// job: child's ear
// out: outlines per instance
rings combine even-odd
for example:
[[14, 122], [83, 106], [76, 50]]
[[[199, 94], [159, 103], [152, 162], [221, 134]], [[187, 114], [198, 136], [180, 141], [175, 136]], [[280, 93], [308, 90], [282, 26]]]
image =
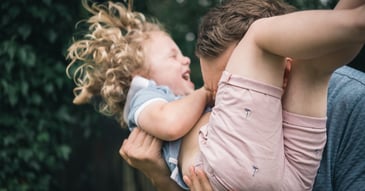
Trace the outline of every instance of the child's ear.
[[76, 96], [73, 101], [73, 104], [78, 105], [89, 103], [92, 97], [92, 94], [88, 91], [86, 87], [79, 87], [74, 89], [75, 96]]

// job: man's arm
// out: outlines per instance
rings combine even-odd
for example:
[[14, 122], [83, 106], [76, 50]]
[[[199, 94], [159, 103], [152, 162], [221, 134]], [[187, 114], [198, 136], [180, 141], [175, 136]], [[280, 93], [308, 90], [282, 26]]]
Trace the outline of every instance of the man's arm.
[[[161, 154], [161, 150], [162, 142], [158, 139], [148, 134], [139, 128], [135, 128], [131, 133], [128, 138], [123, 143], [119, 151], [119, 152], [122, 157], [128, 164], [144, 173], [150, 180], [156, 189], [160, 191], [179, 191], [184, 190], [176, 184], [170, 177], [170, 172]], [[208, 179], [202, 171], [196, 171], [197, 173], [192, 173], [192, 176], [186, 177], [189, 182], [187, 183], [191, 191], [208, 191], [212, 190]]]
[[139, 128], [134, 128], [130, 135], [129, 135], [128, 139], [125, 139], [119, 151], [120, 154], [125, 161], [131, 166], [136, 168], [145, 174], [151, 181], [157, 190], [162, 191], [169, 190], [174, 191], [178, 191], [182, 190], [175, 182], [170, 179], [170, 172], [163, 159], [161, 153], [162, 141], [154, 137], [149, 135], [145, 132]]

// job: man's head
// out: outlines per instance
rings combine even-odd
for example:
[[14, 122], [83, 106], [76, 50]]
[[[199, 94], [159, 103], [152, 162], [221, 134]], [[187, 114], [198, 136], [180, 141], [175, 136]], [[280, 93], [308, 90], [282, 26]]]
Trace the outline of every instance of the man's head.
[[261, 18], [276, 16], [292, 12], [296, 10], [294, 7], [280, 0], [226, 0], [221, 4], [211, 9], [202, 19], [199, 29], [195, 53], [199, 57], [205, 86], [208, 90], [216, 91], [218, 82], [231, 54], [235, 47], [245, 34], [252, 23]]
[[280, 0], [225, 0], [222, 4], [215, 7], [208, 11], [202, 19], [199, 29], [196, 47], [196, 54], [198, 57], [209, 58], [215, 58], [219, 56], [232, 44], [237, 44], [243, 37], [252, 23], [257, 19], [279, 15], [281, 15], [295, 11], [296, 8]]

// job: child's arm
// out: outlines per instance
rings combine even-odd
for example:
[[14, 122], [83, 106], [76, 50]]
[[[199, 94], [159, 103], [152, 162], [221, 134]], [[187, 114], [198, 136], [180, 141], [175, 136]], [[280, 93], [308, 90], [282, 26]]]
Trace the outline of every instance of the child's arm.
[[[355, 43], [350, 45], [341, 47], [336, 51], [326, 55], [324, 55], [320, 57], [315, 58], [316, 62], [321, 64], [324, 63], [332, 63], [330, 64], [334, 66], [337, 65], [342, 65], [347, 64], [354, 59], [354, 58], [358, 53], [361, 49], [363, 45], [363, 43]], [[361, 0], [340, 0], [337, 5], [336, 4], [335, 10], [348, 9], [352, 9], [360, 6], [364, 4], [365, 4], [365, 1]], [[313, 62], [313, 60], [308, 60], [308, 62]]]
[[[355, 45], [344, 48], [342, 50], [336, 51], [338, 52], [331, 55], [339, 55], [339, 57], [345, 58], [345, 60], [342, 61], [345, 63], [347, 63], [354, 58], [361, 49], [363, 45], [363, 43], [359, 43], [361, 44], [355, 44]], [[345, 9], [352, 9], [360, 6], [361, 5], [365, 4], [365, 1], [361, 0], [340, 0], [334, 9], [336, 10]], [[341, 62], [341, 60], [337, 59], [339, 62]], [[346, 54], [348, 58], [346, 59], [346, 55], [345, 57]]]
[[[353, 9], [337, 10], [319, 10], [301, 11], [279, 16], [261, 19], [257, 20], [250, 26], [249, 30], [235, 49], [227, 65], [226, 70], [234, 74], [242, 75], [246, 77], [279, 87], [283, 84], [282, 79], [284, 68], [283, 62], [285, 57], [293, 58], [296, 62], [300, 60], [303, 66], [308, 66], [307, 69], [311, 66], [321, 66], [320, 72], [328, 73], [352, 59], [354, 55], [358, 50], [357, 46], [364, 44], [365, 38], [365, 4]], [[352, 49], [345, 53], [340, 51], [350, 48]], [[341, 6], [349, 5], [345, 3]]]
[[155, 101], [144, 108], [140, 113], [138, 119], [138, 126], [150, 134], [160, 139], [168, 141], [175, 140], [185, 135], [193, 126], [201, 116], [207, 104], [211, 98], [210, 92], [209, 92], [203, 88], [200, 88], [189, 95], [182, 98], [178, 100], [170, 102], [159, 101]]
[[365, 1], [361, 0], [340, 0], [337, 4], [335, 8], [334, 8], [335, 10], [340, 9], [351, 9], [361, 6], [363, 4], [365, 4]]
[[252, 25], [252, 35], [258, 47], [275, 55], [291, 57], [297, 59], [310, 59], [330, 54], [338, 50], [342, 47], [346, 47], [357, 43], [360, 44], [364, 42], [365, 38], [364, 34], [365, 30], [365, 5], [362, 5], [354, 9], [342, 10], [328, 10], [302, 11], [275, 17], [259, 20]]

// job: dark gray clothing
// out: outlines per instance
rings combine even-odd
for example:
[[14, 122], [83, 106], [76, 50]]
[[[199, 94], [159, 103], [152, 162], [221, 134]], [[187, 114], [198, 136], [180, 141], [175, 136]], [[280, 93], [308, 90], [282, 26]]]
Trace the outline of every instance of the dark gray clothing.
[[313, 191], [358, 191], [365, 190], [365, 73], [359, 71], [346, 66], [337, 69], [331, 78], [328, 92], [327, 131], [327, 144], [324, 151], [318, 174], [315, 181]]

